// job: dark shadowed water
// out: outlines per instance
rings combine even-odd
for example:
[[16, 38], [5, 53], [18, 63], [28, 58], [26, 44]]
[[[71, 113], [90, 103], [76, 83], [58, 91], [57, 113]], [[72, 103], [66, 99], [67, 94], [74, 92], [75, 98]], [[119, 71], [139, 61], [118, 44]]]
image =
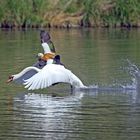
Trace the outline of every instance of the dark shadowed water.
[[16, 30], [14, 31], [0, 31], [0, 102], [0, 139], [5, 140], [53, 140], [140, 140], [140, 104], [139, 77], [135, 74], [139, 73], [140, 57], [140, 30], [136, 30], [116, 29], [112, 30], [104, 29], [84, 29], [62, 30], [53, 29], [49, 31], [56, 48], [57, 53], [61, 55], [61, 58], [66, 67], [79, 77], [87, 87], [87, 89], [76, 89], [72, 95], [69, 85], [59, 85], [46, 89], [34, 91], [28, 91], [21, 85], [17, 85], [13, 83], [7, 85], [5, 82], [10, 74], [14, 74], [19, 72], [26, 67], [36, 63], [36, 54], [43, 51], [40, 44], [39, 35], [39, 30], [21, 31]]

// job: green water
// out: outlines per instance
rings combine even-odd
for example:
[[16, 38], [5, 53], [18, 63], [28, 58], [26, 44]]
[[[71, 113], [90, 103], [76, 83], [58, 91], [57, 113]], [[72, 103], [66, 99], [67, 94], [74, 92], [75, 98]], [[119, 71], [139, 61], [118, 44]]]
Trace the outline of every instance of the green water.
[[[128, 92], [124, 91], [104, 91], [106, 90], [98, 91], [80, 91], [70, 95], [70, 87], [67, 85], [60, 85], [52, 87], [48, 89], [33, 91], [28, 91], [21, 85], [17, 85], [13, 83], [9, 84], [5, 83], [9, 75], [17, 73], [26, 67], [32, 65], [36, 62], [36, 54], [43, 51], [39, 39], [39, 30], [21, 31], [16, 30], [12, 31], [0, 30], [0, 78], [0, 139], [4, 140], [15, 139], [21, 139], [54, 140], [52, 139], [61, 140], [97, 140], [95, 139], [104, 140], [140, 140], [140, 97], [139, 92], [131, 91]], [[65, 66], [78, 76], [82, 80], [85, 85], [89, 86], [96, 85], [109, 87], [114, 84], [119, 85], [131, 84], [131, 76], [123, 70], [126, 65], [126, 59], [132, 60], [138, 67], [140, 63], [140, 30], [136, 30], [116, 29], [112, 30], [104, 29], [83, 29], [65, 30], [53, 29], [49, 31], [56, 48], [57, 53], [61, 55], [61, 59]]]

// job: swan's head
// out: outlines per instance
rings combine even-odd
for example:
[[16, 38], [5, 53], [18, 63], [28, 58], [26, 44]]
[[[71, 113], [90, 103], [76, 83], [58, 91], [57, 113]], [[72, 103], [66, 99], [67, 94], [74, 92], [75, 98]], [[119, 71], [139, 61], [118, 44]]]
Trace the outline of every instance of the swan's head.
[[15, 75], [10, 75], [7, 81], [7, 83], [11, 82], [15, 79], [14, 76]]

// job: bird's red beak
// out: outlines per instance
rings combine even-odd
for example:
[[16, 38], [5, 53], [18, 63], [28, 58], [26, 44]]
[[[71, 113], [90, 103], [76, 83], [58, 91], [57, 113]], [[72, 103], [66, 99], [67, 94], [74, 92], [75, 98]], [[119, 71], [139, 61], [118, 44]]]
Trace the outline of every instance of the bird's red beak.
[[9, 76], [9, 78], [6, 82], [8, 83], [12, 81], [13, 81], [13, 76]]

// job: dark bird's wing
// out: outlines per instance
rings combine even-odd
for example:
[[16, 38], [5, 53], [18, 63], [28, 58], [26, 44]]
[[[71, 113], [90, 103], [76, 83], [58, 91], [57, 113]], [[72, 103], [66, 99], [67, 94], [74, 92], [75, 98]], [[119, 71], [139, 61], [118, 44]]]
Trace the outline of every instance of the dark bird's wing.
[[50, 39], [50, 36], [48, 32], [43, 30], [41, 30], [40, 35], [41, 43], [44, 43], [45, 41], [47, 44]]

